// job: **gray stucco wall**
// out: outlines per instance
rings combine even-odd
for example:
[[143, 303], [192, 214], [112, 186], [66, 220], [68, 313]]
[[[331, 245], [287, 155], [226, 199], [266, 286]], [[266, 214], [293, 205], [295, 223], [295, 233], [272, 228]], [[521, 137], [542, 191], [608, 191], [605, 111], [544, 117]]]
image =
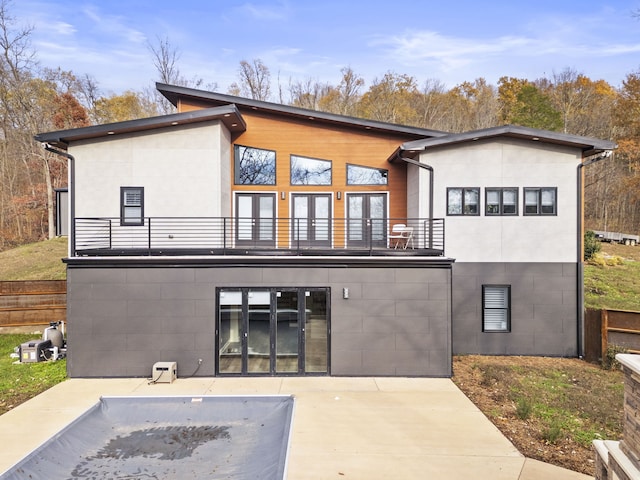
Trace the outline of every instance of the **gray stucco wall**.
[[[342, 262], [343, 266], [333, 267], [182, 266], [178, 267], [82, 266], [69, 265], [67, 269], [68, 372], [71, 377], [149, 376], [154, 363], [160, 361], [178, 361], [178, 376], [188, 376], [196, 369], [198, 357], [204, 359], [197, 375], [213, 376], [215, 372], [215, 287], [329, 287], [331, 291], [331, 326], [330, 369], [332, 375], [355, 376], [451, 376], [451, 270], [448, 266], [403, 268], [387, 266], [378, 268], [350, 266]], [[349, 287], [349, 299], [343, 299], [342, 290]]]
[[[577, 265], [573, 263], [462, 263], [456, 262], [453, 267], [452, 320], [453, 354], [532, 355], [573, 356], [578, 355], [577, 338]], [[482, 286], [487, 284], [511, 285], [511, 332], [482, 332]]]

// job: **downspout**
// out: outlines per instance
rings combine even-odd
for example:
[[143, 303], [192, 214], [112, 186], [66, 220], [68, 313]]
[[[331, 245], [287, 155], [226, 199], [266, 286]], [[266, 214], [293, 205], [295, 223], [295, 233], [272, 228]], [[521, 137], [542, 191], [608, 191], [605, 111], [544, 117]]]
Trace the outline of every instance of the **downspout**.
[[582, 169], [587, 166], [607, 158], [611, 156], [612, 150], [607, 150], [596, 156], [591, 158], [584, 162], [581, 162], [577, 167], [577, 289], [577, 318], [577, 351], [579, 358], [584, 358], [584, 342], [583, 338], [584, 334], [584, 258], [583, 245], [584, 239], [583, 224], [584, 206], [583, 183], [583, 173]]
[[[420, 167], [429, 171], [429, 221], [432, 222], [433, 220], [433, 214], [434, 206], [433, 208], [434, 192], [434, 171], [433, 167], [429, 165], [410, 158], [404, 157], [401, 154], [401, 150], [398, 150], [396, 154], [396, 158], [407, 163]], [[429, 231], [429, 247], [432, 248], [433, 246], [433, 226], [431, 223]]]
[[69, 237], [69, 256], [75, 256], [75, 159], [71, 154], [54, 148], [49, 143], [41, 143], [44, 149], [50, 152], [64, 157], [69, 160], [69, 208], [70, 222], [68, 239]]

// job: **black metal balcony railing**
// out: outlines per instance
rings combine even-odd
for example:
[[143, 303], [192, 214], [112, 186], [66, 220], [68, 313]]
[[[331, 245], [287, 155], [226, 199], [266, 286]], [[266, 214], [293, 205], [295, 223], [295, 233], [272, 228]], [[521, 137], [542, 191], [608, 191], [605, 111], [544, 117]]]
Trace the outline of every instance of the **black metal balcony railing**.
[[[122, 224], [121, 218], [76, 218], [73, 223], [74, 233], [73, 256], [94, 255], [217, 255], [250, 254], [260, 251], [296, 255], [310, 254], [325, 255], [352, 254], [384, 255], [402, 252], [415, 255], [444, 255], [444, 219], [420, 219], [416, 218], [388, 219], [363, 218], [351, 219], [234, 218], [224, 217], [146, 217], [138, 225]], [[404, 229], [398, 229], [397, 224], [405, 225]]]

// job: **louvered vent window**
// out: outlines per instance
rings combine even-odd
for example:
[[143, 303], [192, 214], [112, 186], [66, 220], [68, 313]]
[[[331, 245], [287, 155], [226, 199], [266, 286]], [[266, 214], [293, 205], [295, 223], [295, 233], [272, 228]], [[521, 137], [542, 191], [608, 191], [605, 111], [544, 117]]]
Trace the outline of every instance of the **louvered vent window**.
[[510, 286], [501, 286], [483, 285], [483, 331], [488, 332], [506, 332], [510, 331]]
[[144, 225], [144, 191], [143, 187], [121, 187], [121, 225]]

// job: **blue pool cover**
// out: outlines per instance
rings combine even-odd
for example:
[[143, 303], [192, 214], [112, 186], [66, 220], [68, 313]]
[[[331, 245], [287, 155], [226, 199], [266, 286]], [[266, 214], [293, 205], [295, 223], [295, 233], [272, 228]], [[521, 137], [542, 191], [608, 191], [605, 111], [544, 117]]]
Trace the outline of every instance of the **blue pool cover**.
[[167, 397], [102, 397], [98, 403], [2, 475], [1, 479], [195, 479], [250, 479], [279, 480], [285, 478], [294, 400], [292, 396], [171, 396]]

